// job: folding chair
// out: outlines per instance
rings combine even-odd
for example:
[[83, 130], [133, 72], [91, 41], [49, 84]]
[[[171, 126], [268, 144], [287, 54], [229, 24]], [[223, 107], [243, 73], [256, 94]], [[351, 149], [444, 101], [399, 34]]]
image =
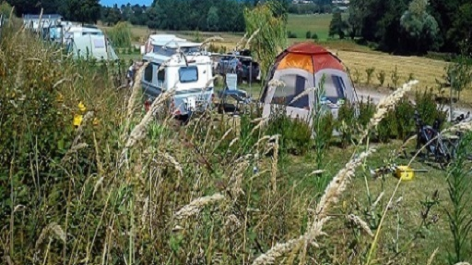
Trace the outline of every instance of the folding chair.
[[225, 76], [225, 88], [219, 94], [221, 101], [220, 105], [221, 104], [223, 107], [228, 96], [232, 98], [237, 101], [236, 102], [235, 111], [239, 110], [239, 107], [240, 103], [247, 104], [251, 102], [251, 98], [249, 94], [245, 91], [237, 88], [237, 78], [238, 78], [237, 74], [231, 73], [227, 73]]

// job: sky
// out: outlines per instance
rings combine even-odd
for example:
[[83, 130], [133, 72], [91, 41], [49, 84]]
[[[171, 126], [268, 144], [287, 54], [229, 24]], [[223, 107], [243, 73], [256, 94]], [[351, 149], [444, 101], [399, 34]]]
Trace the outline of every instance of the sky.
[[109, 6], [113, 6], [114, 4], [118, 4], [118, 6], [122, 6], [120, 5], [125, 4], [129, 3], [132, 5], [138, 4], [141, 5], [149, 5], [151, 4], [153, 0], [100, 0], [100, 4], [102, 5]]

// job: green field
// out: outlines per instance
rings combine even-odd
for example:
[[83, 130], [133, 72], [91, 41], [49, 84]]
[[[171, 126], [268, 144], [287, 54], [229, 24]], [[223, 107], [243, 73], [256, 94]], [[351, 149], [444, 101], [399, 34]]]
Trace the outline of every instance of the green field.
[[332, 15], [328, 14], [319, 14], [317, 15], [289, 15], [287, 29], [289, 31], [296, 34], [297, 39], [304, 39], [308, 30], [312, 33], [317, 33], [319, 40], [324, 40], [328, 39], [329, 35], [329, 27]]

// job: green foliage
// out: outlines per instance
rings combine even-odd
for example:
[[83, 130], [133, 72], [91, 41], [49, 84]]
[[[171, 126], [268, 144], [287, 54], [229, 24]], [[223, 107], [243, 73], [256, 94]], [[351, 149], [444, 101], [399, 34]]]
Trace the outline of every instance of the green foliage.
[[218, 8], [214, 6], [212, 6], [208, 11], [207, 17], [206, 22], [207, 20], [207, 26], [208, 30], [213, 31], [218, 31], [219, 29], [219, 25], [220, 19], [218, 13]]
[[447, 113], [440, 109], [435, 102], [432, 90], [426, 90], [423, 92], [416, 92], [414, 102], [415, 100], [415, 107], [407, 97], [402, 98], [393, 110], [390, 110], [388, 114], [379, 124], [377, 130], [377, 136], [379, 141], [384, 142], [394, 139], [405, 140], [406, 137], [416, 130], [413, 118], [415, 110], [416, 109], [425, 124], [432, 125], [437, 118], [440, 121], [445, 121]]
[[426, 89], [422, 92], [418, 90], [415, 94], [415, 98], [416, 108], [421, 117], [426, 124], [432, 125], [437, 118], [441, 121], [446, 121], [447, 113], [443, 110], [441, 110], [438, 106], [435, 101], [435, 96], [432, 89]]
[[307, 31], [305, 35], [306, 39], [311, 39], [312, 38], [312, 34], [311, 31]]
[[329, 28], [329, 36], [332, 37], [336, 35], [338, 35], [340, 39], [344, 39], [345, 35], [345, 31], [347, 27], [347, 25], [342, 19], [341, 12], [339, 11], [337, 11], [333, 13], [333, 15]]
[[6, 18], [10, 18], [9, 17], [12, 11], [12, 6], [7, 3], [9, 2], [1, 2], [0, 5], [0, 15], [3, 15], [5, 19]]
[[395, 118], [394, 112], [391, 111], [387, 113], [387, 115], [380, 122], [377, 127], [377, 140], [380, 142], [384, 143], [389, 141], [390, 139], [395, 138], [395, 133], [397, 129], [397, 125], [398, 123], [396, 119]]
[[353, 74], [354, 79], [353, 77], [353, 79], [354, 83], [359, 84], [360, 82], [361, 75], [360, 74], [359, 70], [356, 68], [355, 67]]
[[369, 85], [372, 79], [373, 75], [375, 71], [375, 67], [371, 67], [369, 68], [368, 68], [365, 70], [367, 75], [366, 84], [368, 84]]
[[61, 11], [66, 19], [71, 21], [75, 21], [85, 23], [95, 23], [99, 20], [100, 16], [100, 5], [99, 0], [66, 0], [64, 4], [60, 6], [64, 8]]
[[348, 32], [352, 38], [359, 37], [364, 41], [375, 43], [377, 48], [383, 51], [407, 54], [424, 54], [430, 50], [438, 50], [442, 52], [450, 52], [459, 53], [461, 49], [461, 42], [466, 42], [470, 53], [472, 39], [468, 30], [472, 25], [472, 5], [468, 1], [458, 0], [436, 0], [432, 1], [420, 0], [411, 1], [407, 0], [352, 0], [349, 5]]
[[460, 140], [455, 158], [448, 170], [447, 180], [448, 186], [448, 193], [452, 206], [445, 209], [449, 224], [449, 228], [453, 238], [453, 250], [449, 251], [448, 260], [449, 264], [456, 264], [470, 259], [471, 255], [469, 250], [471, 244], [469, 235], [472, 228], [472, 212], [470, 209], [470, 204], [471, 200], [470, 191], [472, 184], [470, 176], [470, 170], [467, 170], [468, 158], [470, 155], [471, 150], [470, 146], [472, 142], [472, 134], [468, 133]]
[[392, 71], [390, 78], [391, 76], [391, 79], [392, 85], [394, 89], [398, 88], [400, 77], [399, 75], [397, 66], [396, 65], [394, 71]]
[[313, 40], [318, 40], [319, 38], [317, 34], [317, 33], [314, 32], [314, 34], [313, 32], [311, 36]]
[[[110, 39], [114, 47], [122, 48], [126, 48], [127, 49], [131, 47], [131, 41], [132, 33], [131, 35], [130, 25], [126, 22], [119, 22], [119, 23], [114, 26], [114, 27], [107, 31], [108, 36]], [[125, 52], [128, 53], [130, 52]]]
[[405, 40], [409, 43], [414, 45], [409, 49], [425, 54], [432, 49], [437, 49], [439, 45], [439, 26], [434, 17], [427, 13], [428, 0], [413, 0], [409, 5], [408, 10], [404, 12], [400, 20], [401, 28], [407, 32]]
[[281, 152], [286, 153], [297, 155], [303, 155], [308, 152], [312, 145], [312, 130], [306, 121], [301, 120], [292, 118], [287, 116], [283, 110], [283, 106], [279, 108], [271, 116], [265, 132], [266, 135], [280, 135], [279, 143]]
[[397, 139], [404, 140], [410, 132], [414, 131], [415, 125], [413, 118], [415, 109], [408, 99], [404, 97], [400, 101], [397, 105], [395, 109], [394, 114], [396, 122], [396, 135]]
[[268, 72], [270, 66], [280, 51], [285, 47], [286, 41], [286, 21], [281, 17], [273, 16], [277, 5], [272, 2], [267, 2], [259, 5], [252, 10], [247, 8], [244, 11], [244, 15], [246, 30], [249, 36], [258, 30], [260, 31], [253, 38], [250, 44], [251, 50], [255, 53], [261, 69], [262, 75], [264, 78]]
[[359, 109], [358, 123], [364, 130], [368, 124], [375, 113], [376, 109], [376, 106], [373, 101], [369, 96], [366, 100], [360, 99], [362, 100], [358, 103]]
[[186, 1], [174, 0], [169, 0], [165, 1], [155, 1], [152, 6], [143, 11], [147, 17], [147, 21], [145, 16], [141, 23], [153, 29], [172, 30], [190, 30], [213, 31], [236, 32], [243, 32], [245, 28], [244, 12], [245, 4], [239, 1], [229, 0], [211, 1], [213, 0], [190, 0]]
[[460, 99], [460, 93], [465, 89], [471, 87], [472, 83], [472, 59], [468, 58], [463, 54], [454, 59], [452, 63], [448, 64], [445, 68], [445, 73], [443, 76], [444, 82], [437, 81], [439, 85], [440, 90], [447, 88], [452, 88], [454, 93], [456, 94], [458, 99]]
[[290, 38], [298, 38], [297, 34], [293, 32], [289, 31], [287, 33], [287, 37]]
[[336, 128], [340, 135], [340, 142], [342, 147], [346, 147], [352, 143], [355, 135], [358, 131], [357, 123], [355, 105], [347, 100], [344, 104], [342, 104], [338, 111], [338, 115], [336, 124]]
[[378, 79], [380, 87], [381, 86], [383, 86], [385, 82], [386, 75], [385, 71], [381, 70], [377, 75], [377, 79]]

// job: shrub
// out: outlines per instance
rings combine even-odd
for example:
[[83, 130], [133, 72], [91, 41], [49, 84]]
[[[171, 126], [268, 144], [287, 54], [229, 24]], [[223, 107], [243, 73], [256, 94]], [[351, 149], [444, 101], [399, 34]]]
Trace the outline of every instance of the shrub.
[[311, 38], [314, 40], [318, 40], [319, 38], [317, 34], [318, 33], [312, 33]]
[[414, 107], [408, 99], [404, 96], [397, 105], [394, 112], [396, 123], [396, 137], [403, 140], [407, 137], [409, 133], [415, 131], [415, 124], [413, 119], [414, 113]]
[[306, 154], [311, 147], [312, 143], [312, 131], [307, 122], [289, 117], [285, 113], [284, 108], [277, 106], [270, 119], [267, 127], [265, 131], [265, 135], [274, 135], [279, 134], [280, 136], [279, 143], [280, 147], [280, 151], [284, 153], [288, 153], [296, 155], [302, 155]]
[[375, 70], [375, 67], [370, 67], [372, 68], [368, 68], [364, 71], [366, 71], [367, 77], [366, 83], [369, 85], [371, 81], [373, 74]]
[[347, 101], [338, 109], [338, 114], [336, 126], [337, 131], [340, 133], [340, 143], [343, 148], [351, 144], [354, 136], [358, 131], [356, 124], [356, 113], [354, 104], [348, 101]]
[[132, 37], [130, 26], [128, 22], [119, 22], [112, 28], [107, 32], [110, 39], [113, 44], [114, 47], [126, 48], [131, 46], [132, 45], [131, 41]]
[[290, 38], [297, 38], [297, 34], [293, 32], [289, 31], [287, 33], [287, 37]]
[[357, 68], [355, 69], [354, 70], [354, 74], [353, 72], [354, 79], [354, 83], [359, 84], [360, 80], [360, 74]]
[[393, 87], [395, 90], [398, 87], [400, 78], [397, 67], [396, 65], [394, 71], [392, 71], [391, 75], [391, 79]]
[[389, 111], [388, 113], [382, 121], [378, 124], [377, 129], [377, 140], [381, 142], [387, 142], [392, 138], [395, 136], [397, 122], [395, 118], [395, 115], [393, 111]]
[[441, 106], [436, 105], [435, 96], [432, 89], [426, 89], [422, 92], [418, 91], [415, 94], [415, 98], [416, 108], [421, 118], [424, 122], [426, 124], [432, 125], [436, 119], [440, 120], [442, 125], [445, 120], [446, 120], [447, 116], [447, 111], [442, 110]]
[[359, 112], [358, 121], [359, 125], [365, 128], [374, 114], [376, 110], [376, 106], [373, 102], [373, 101], [369, 96], [366, 101], [362, 100], [358, 103], [359, 108]]
[[311, 39], [312, 37], [311, 31], [307, 31], [306, 34], [306, 39]]
[[385, 81], [386, 74], [385, 71], [381, 70], [377, 75], [377, 76], [380, 86], [383, 86]]

